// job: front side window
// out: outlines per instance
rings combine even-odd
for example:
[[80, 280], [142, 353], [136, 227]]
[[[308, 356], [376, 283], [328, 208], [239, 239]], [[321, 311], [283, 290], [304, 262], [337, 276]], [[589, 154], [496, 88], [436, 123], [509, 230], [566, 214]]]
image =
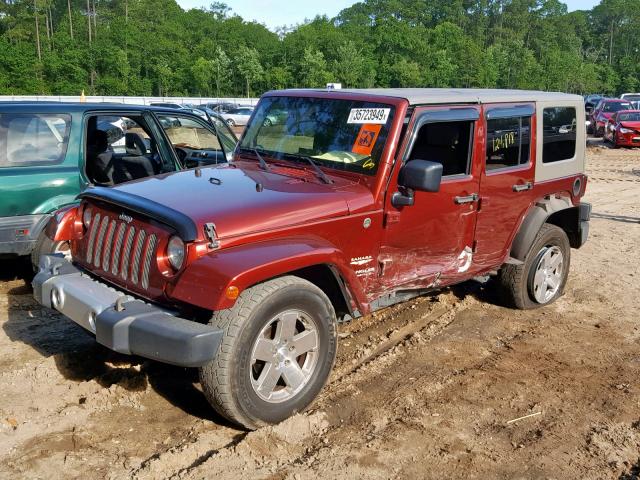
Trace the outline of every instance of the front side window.
[[576, 128], [577, 124], [576, 109], [573, 107], [554, 107], [552, 108], [545, 108], [543, 112], [543, 163], [551, 163], [559, 161], [571, 159], [575, 156], [576, 144]]
[[453, 121], [446, 122], [427, 123], [420, 127], [411, 151], [407, 161], [418, 159], [436, 162], [443, 164], [443, 176], [464, 175], [469, 173], [474, 122], [470, 121]]
[[[231, 153], [235, 147], [235, 142], [228, 132], [228, 126], [218, 125], [214, 131], [209, 124], [181, 115], [174, 115], [160, 114], [158, 118], [183, 165], [190, 169], [205, 164], [212, 164], [223, 163], [231, 159]], [[216, 120], [212, 120], [215, 126]]]
[[531, 117], [514, 117], [512, 118], [495, 118], [487, 120], [486, 170], [488, 171], [524, 165], [529, 163], [530, 155], [530, 139]]
[[64, 161], [67, 149], [71, 124], [71, 117], [66, 114], [43, 115], [39, 114], [0, 114], [0, 167], [18, 167], [59, 164]]
[[240, 150], [256, 150], [276, 158], [307, 162], [303, 157], [309, 157], [320, 166], [375, 176], [395, 112], [394, 106], [379, 103], [336, 99], [291, 97], [267, 97], [261, 101], [240, 145]]
[[192, 119], [180, 116], [158, 115], [159, 120], [171, 142], [174, 146], [185, 147], [194, 150], [221, 150], [222, 148], [216, 135], [207, 128]]
[[214, 127], [219, 140], [229, 160], [230, 160], [231, 155], [235, 148], [237, 143], [237, 138], [231, 130], [226, 122], [218, 117], [214, 115], [210, 115], [209, 117]]

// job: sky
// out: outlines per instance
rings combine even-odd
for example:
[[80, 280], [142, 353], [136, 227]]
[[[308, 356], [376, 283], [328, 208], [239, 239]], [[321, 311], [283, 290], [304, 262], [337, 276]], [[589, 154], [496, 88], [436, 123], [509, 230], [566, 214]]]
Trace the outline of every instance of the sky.
[[[271, 30], [284, 25], [292, 25], [304, 22], [305, 19], [311, 19], [318, 15], [336, 16], [341, 10], [355, 3], [355, 0], [325, 0], [319, 1], [297, 0], [223, 0], [234, 12], [247, 20], [253, 20], [264, 24]], [[581, 9], [589, 9], [598, 4], [600, 0], [564, 0], [570, 11]], [[209, 0], [176, 0], [181, 7], [185, 9], [207, 7], [213, 2]]]

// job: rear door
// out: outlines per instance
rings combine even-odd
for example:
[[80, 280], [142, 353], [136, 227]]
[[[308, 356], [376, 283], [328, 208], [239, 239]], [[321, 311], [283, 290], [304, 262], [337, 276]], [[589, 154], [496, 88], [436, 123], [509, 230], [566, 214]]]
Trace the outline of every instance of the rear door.
[[47, 213], [61, 205], [71, 202], [80, 189], [78, 169], [78, 132], [72, 132], [72, 115], [68, 113], [30, 112], [15, 109], [11, 111], [0, 112], [0, 217]]
[[530, 205], [529, 191], [533, 189], [535, 162], [535, 138], [536, 124], [534, 104], [503, 105], [489, 105], [484, 108], [485, 116], [484, 120], [486, 135], [484, 150], [484, 159], [480, 184], [480, 207], [478, 215], [475, 239], [474, 263], [478, 270], [493, 267], [501, 262], [510, 245], [515, 228]]

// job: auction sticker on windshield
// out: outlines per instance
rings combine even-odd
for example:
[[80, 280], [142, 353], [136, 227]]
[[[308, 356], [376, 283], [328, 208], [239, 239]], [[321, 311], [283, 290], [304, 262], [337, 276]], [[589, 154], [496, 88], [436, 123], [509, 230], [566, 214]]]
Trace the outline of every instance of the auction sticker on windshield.
[[380, 124], [364, 124], [360, 129], [360, 131], [355, 141], [351, 151], [354, 153], [362, 155], [370, 156], [382, 127]]
[[390, 114], [390, 108], [352, 108], [347, 121], [348, 124], [386, 124], [388, 118]]

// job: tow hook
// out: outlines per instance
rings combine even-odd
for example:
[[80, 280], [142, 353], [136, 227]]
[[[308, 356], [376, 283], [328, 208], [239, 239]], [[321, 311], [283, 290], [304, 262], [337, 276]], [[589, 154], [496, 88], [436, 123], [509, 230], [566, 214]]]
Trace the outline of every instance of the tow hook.
[[124, 303], [126, 300], [126, 296], [121, 296], [116, 300], [114, 308], [116, 312], [121, 312], [125, 310]]

